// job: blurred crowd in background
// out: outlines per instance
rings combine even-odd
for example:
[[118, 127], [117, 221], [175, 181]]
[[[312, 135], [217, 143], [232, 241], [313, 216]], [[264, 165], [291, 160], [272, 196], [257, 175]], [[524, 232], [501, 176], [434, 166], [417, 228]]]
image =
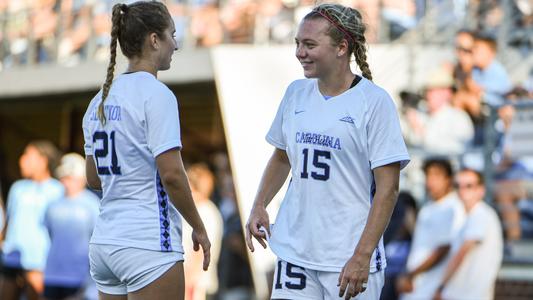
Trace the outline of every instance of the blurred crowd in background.
[[[8, 193], [6, 210], [0, 213], [3, 237], [0, 249], [1, 258], [0, 269], [0, 298], [5, 300], [16, 299], [97, 299], [97, 289], [89, 275], [88, 244], [98, 214], [99, 192], [86, 190], [85, 159], [77, 153], [69, 153], [62, 156], [54, 144], [46, 140], [35, 140], [27, 145], [19, 160], [20, 171], [23, 178], [13, 184]], [[184, 224], [183, 244], [186, 252], [184, 268], [187, 275], [186, 300], [212, 299], [250, 299], [252, 294], [252, 278], [243, 238], [240, 217], [237, 208], [233, 184], [226, 153], [217, 153], [209, 162], [187, 163], [186, 167], [194, 199], [212, 242], [212, 252], [211, 265], [208, 272], [201, 271], [203, 255], [192, 250], [191, 228]]]
[[[403, 187], [394, 215], [385, 235], [386, 250], [389, 263], [386, 273], [387, 282], [381, 299], [432, 299], [437, 294], [445, 299], [493, 299], [498, 291], [495, 285], [502, 262], [532, 263], [533, 259], [530, 255], [519, 257], [513, 245], [518, 241], [527, 241], [533, 237], [533, 153], [519, 154], [517, 144], [532, 141], [533, 135], [530, 122], [521, 141], [512, 140], [512, 133], [525, 119], [516, 115], [525, 113], [524, 117], [530, 121], [533, 104], [533, 72], [521, 82], [512, 82], [510, 72], [498, 59], [498, 40], [491, 30], [462, 30], [457, 31], [454, 38], [455, 60], [443, 64], [432, 66], [421, 91], [401, 91], [400, 118], [405, 139], [413, 161], [402, 176]], [[465, 168], [479, 171], [477, 181], [474, 175], [466, 186], [456, 172]], [[478, 201], [489, 205], [468, 206], [474, 193]]]
[[[18, 65], [57, 62], [63, 65], [72, 66], [86, 59], [107, 60], [111, 26], [110, 17], [111, 8], [116, 3], [133, 1], [99, 0], [0, 0], [0, 69], [5, 69]], [[181, 48], [208, 47], [220, 44], [235, 43], [271, 44], [292, 43], [296, 26], [301, 19], [315, 4], [325, 1], [301, 0], [165, 0], [176, 25], [176, 36]], [[513, 18], [507, 42], [526, 51], [532, 47], [533, 43], [530, 32], [533, 25], [532, 5], [529, 0], [374, 0], [343, 0], [335, 1], [358, 9], [363, 13], [368, 26], [367, 39], [370, 43], [394, 41], [407, 31], [423, 23], [424, 18], [433, 20], [434, 26], [443, 28], [454, 24], [469, 23], [468, 27], [474, 29], [485, 29], [497, 34], [510, 14]]]
[[[405, 90], [397, 97], [402, 128], [413, 161], [402, 174], [402, 191], [385, 239], [388, 262], [386, 285], [381, 299], [408, 299], [417, 293], [431, 293], [437, 290], [448, 264], [472, 234], [479, 243], [489, 239], [494, 246], [490, 251], [469, 256], [456, 272], [464, 275], [474, 272], [478, 281], [484, 276], [494, 284], [494, 271], [482, 272], [476, 257], [490, 256], [499, 269], [500, 257], [511, 261], [513, 256], [512, 242], [533, 238], [533, 161], [531, 157], [514, 155], [508, 137], [516, 114], [523, 106], [533, 108], [533, 71], [522, 82], [512, 82], [509, 69], [499, 61], [501, 48], [512, 47], [528, 58], [533, 46], [533, 2], [528, 0], [447, 1], [427, 0], [363, 0], [357, 1], [336, 1], [360, 9], [365, 15], [369, 27], [367, 39], [372, 43], [402, 41], [402, 34], [419, 25], [434, 7], [453, 4], [452, 9], [437, 9], [437, 27], [457, 23], [465, 25], [446, 46], [455, 49], [455, 59], [442, 65], [427, 66], [431, 69], [421, 90]], [[3, 293], [26, 291], [27, 300], [47, 291], [53, 293], [55, 286], [70, 286], [77, 299], [96, 297], [94, 286], [88, 276], [87, 243], [96, 215], [97, 195], [84, 189], [81, 157], [69, 153], [60, 160], [54, 146], [48, 141], [34, 141], [27, 146], [20, 160], [21, 180], [9, 187], [4, 214], [0, 214], [1, 225], [8, 218], [4, 229], [2, 280], [0, 284], [0, 299], [9, 299]], [[73, 66], [87, 59], [107, 61], [110, 25], [110, 9], [117, 1], [93, 0], [0, 0], [0, 69], [4, 71], [24, 65], [52, 63]], [[210, 235], [213, 246], [213, 266], [208, 273], [199, 272], [201, 261], [189, 250], [185, 266], [187, 282], [186, 299], [251, 299], [252, 281], [227, 153], [218, 153], [201, 162], [190, 162], [187, 167], [194, 198]], [[183, 48], [208, 47], [224, 43], [289, 44], [293, 42], [295, 25], [316, 2], [301, 0], [167, 0], [167, 4], [176, 24], [176, 35]], [[504, 17], [511, 10], [513, 31], [502, 42], [501, 35]], [[481, 171], [481, 177], [458, 178], [456, 172], [465, 167]], [[491, 205], [483, 208], [484, 213], [472, 214], [472, 204], [484, 200]], [[494, 224], [494, 231], [482, 231], [488, 223]], [[493, 172], [485, 172], [489, 163]], [[41, 269], [42, 273], [26, 272]], [[491, 211], [499, 216], [493, 220]]]

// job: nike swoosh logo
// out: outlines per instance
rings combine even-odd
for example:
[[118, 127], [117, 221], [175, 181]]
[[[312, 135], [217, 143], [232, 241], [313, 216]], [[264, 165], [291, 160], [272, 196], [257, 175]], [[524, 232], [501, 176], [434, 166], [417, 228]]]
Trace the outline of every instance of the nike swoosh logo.
[[295, 115], [305, 112], [306, 111], [302, 110], [300, 111], [295, 111]]

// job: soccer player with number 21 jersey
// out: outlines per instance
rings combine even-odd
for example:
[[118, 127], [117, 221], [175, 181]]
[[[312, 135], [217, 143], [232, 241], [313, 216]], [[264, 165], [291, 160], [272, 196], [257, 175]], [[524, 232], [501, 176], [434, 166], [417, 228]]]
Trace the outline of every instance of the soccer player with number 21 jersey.
[[[193, 228], [192, 236], [195, 250], [202, 248], [204, 255], [203, 269], [207, 269], [210, 259], [210, 244], [206, 231], [194, 204], [181, 157], [181, 142], [177, 100], [171, 91], [157, 79], [158, 71], [169, 69], [172, 55], [177, 48], [174, 23], [166, 7], [162, 3], [153, 1], [142, 1], [129, 4], [115, 4], [112, 12], [111, 57], [106, 80], [101, 91], [92, 100], [83, 119], [87, 180], [91, 187], [102, 190], [100, 211], [90, 243], [90, 271], [99, 291], [99, 300], [139, 299], [183, 299], [185, 293], [181, 220], [182, 216]], [[118, 76], [112, 82], [116, 55], [117, 40], [129, 63], [127, 72]]]

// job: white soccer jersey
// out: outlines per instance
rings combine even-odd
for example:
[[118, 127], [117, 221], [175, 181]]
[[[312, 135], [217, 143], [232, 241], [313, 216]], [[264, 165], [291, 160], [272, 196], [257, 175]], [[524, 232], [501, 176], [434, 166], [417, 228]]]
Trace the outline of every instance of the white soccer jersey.
[[162, 185], [157, 169], [155, 159], [158, 155], [172, 148], [181, 148], [180, 132], [177, 100], [171, 91], [151, 74], [146, 72], [137, 72], [119, 75], [113, 83], [105, 103], [106, 126], [102, 126], [97, 116], [98, 107], [101, 101], [101, 91], [92, 100], [83, 119], [83, 127], [85, 142], [85, 154], [93, 156], [102, 185], [103, 193], [100, 208], [100, 213], [90, 243], [116, 245], [162, 251], [172, 251], [183, 252], [181, 241], [181, 217], [176, 209], [171, 203]]
[[[270, 245], [275, 254], [285, 261], [314, 270], [340, 272], [347, 260], [352, 256], [366, 223], [375, 191], [375, 186], [372, 169], [399, 161], [402, 168], [408, 163], [409, 157], [403, 140], [396, 110], [393, 101], [384, 90], [363, 78], [357, 85], [340, 95], [325, 100], [319, 91], [316, 79], [297, 80], [289, 86], [266, 138], [273, 146], [286, 151], [290, 161], [292, 179], [271, 231]], [[383, 244], [381, 240], [372, 257], [370, 268], [371, 272], [379, 271], [386, 266]]]

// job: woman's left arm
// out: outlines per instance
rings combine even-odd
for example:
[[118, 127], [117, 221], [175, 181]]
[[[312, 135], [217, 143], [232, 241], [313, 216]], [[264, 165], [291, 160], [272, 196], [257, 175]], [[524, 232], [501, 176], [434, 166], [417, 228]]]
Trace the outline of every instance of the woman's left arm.
[[90, 188], [94, 190], [100, 191], [102, 190], [100, 178], [98, 176], [96, 169], [96, 165], [94, 159], [92, 155], [88, 155], [87, 157], [86, 155], [86, 174], [87, 184]]
[[353, 297], [367, 288], [362, 285], [367, 282], [369, 273], [371, 257], [388, 224], [397, 200], [399, 181], [400, 163], [393, 163], [387, 165], [375, 168], [373, 172], [376, 185], [376, 192], [374, 196], [368, 219], [359, 242], [355, 250], [353, 255], [343, 268], [339, 277], [340, 293], [340, 297], [344, 296], [346, 290], [346, 300], [348, 296]]

